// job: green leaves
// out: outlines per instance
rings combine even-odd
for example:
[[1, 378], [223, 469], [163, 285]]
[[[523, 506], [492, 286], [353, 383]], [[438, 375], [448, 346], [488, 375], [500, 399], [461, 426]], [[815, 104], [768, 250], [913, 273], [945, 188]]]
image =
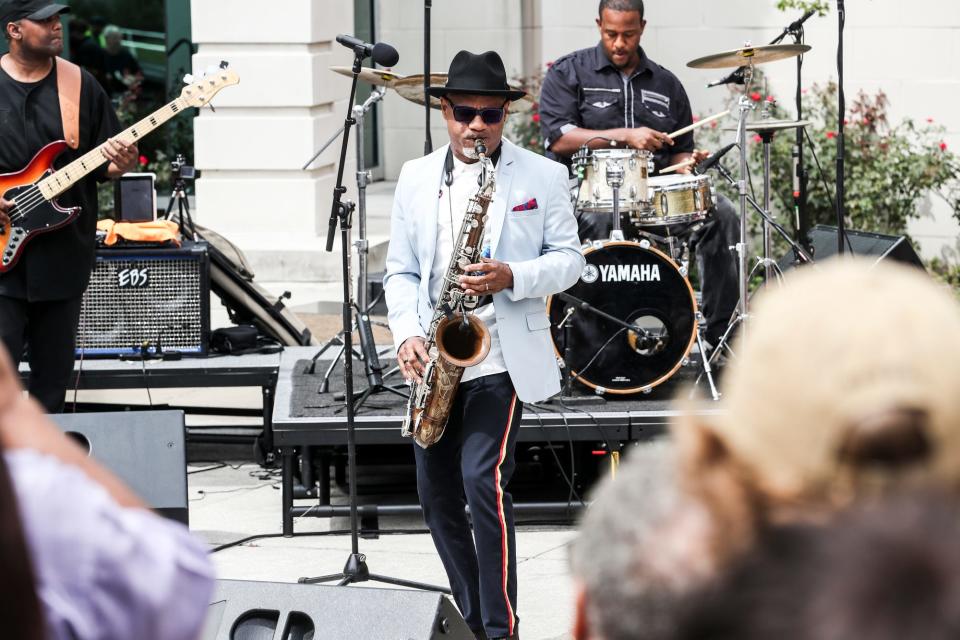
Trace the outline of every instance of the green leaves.
[[796, 9], [805, 12], [809, 10], [817, 11], [819, 16], [823, 16], [827, 14], [830, 8], [829, 0], [778, 0], [776, 5], [779, 10], [784, 11]]

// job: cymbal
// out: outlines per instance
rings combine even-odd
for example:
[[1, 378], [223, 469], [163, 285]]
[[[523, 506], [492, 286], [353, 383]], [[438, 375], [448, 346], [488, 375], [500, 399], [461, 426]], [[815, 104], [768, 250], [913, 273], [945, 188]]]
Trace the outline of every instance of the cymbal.
[[695, 59], [687, 63], [687, 67], [703, 69], [734, 68], [749, 64], [761, 64], [798, 56], [810, 50], [810, 45], [782, 44], [776, 45], [752, 46], [710, 55]]
[[[416, 74], [402, 78], [389, 87], [394, 89], [397, 93], [406, 99], [420, 105], [424, 105], [423, 74]], [[529, 94], [519, 100], [511, 102], [510, 113], [520, 113], [529, 111], [536, 100]], [[430, 74], [430, 86], [444, 85], [447, 80], [447, 73], [435, 72]], [[431, 96], [430, 100], [431, 108], [440, 109], [440, 99]], [[521, 89], [519, 85], [509, 83], [512, 88]]]
[[[392, 87], [395, 82], [404, 78], [404, 76], [389, 70], [371, 68], [363, 67], [359, 74], [359, 80], [376, 86], [381, 86]], [[331, 66], [330, 70], [342, 75], [350, 77], [353, 73], [353, 68], [349, 66]]]
[[[804, 127], [810, 125], [812, 121], [806, 120], [775, 120], [771, 119], [765, 120], [762, 119], [746, 123], [746, 130], [753, 132], [773, 132]], [[724, 131], [736, 131], [737, 127], [725, 127]]]

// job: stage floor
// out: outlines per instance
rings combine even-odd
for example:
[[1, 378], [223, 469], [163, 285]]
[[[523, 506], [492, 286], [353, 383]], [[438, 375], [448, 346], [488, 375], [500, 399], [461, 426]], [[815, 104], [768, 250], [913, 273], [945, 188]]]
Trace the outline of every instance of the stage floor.
[[[672, 417], [677, 415], [673, 399], [688, 396], [700, 371], [699, 354], [694, 354], [688, 366], [681, 367], [675, 375], [648, 394], [626, 398], [611, 397], [603, 404], [574, 405], [555, 403], [525, 404], [519, 438], [526, 441], [564, 439], [626, 442], [645, 439], [662, 434]], [[275, 444], [279, 446], [292, 445], [340, 445], [346, 443], [346, 415], [342, 397], [344, 385], [342, 364], [338, 364], [330, 378], [329, 391], [321, 394], [319, 388], [331, 360], [319, 359], [314, 373], [307, 373], [311, 357], [318, 351], [312, 347], [287, 348], [281, 359], [273, 417]], [[362, 444], [399, 444], [407, 442], [399, 436], [406, 400], [392, 393], [380, 392], [369, 397], [356, 411], [357, 443]], [[368, 386], [361, 363], [355, 363], [353, 377], [356, 396]], [[395, 376], [384, 381], [399, 385], [403, 381]], [[701, 381], [700, 394], [706, 396], [705, 381]], [[576, 393], [586, 395], [587, 389], [580, 387]]]

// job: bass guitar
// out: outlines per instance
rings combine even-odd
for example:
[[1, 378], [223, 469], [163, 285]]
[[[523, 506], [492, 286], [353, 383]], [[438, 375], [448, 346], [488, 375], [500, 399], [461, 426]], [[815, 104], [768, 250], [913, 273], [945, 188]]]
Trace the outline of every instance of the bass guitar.
[[[80, 213], [80, 207], [64, 208], [54, 199], [108, 161], [102, 150], [107, 143], [102, 144], [57, 171], [53, 167], [55, 160], [68, 146], [65, 141], [55, 141], [43, 147], [23, 170], [0, 175], [0, 194], [14, 205], [9, 211], [10, 224], [0, 230], [0, 274], [8, 271], [15, 266], [29, 241], [37, 235], [58, 229], [72, 222]], [[221, 68], [184, 88], [179, 97], [114, 137], [126, 144], [134, 144], [181, 112], [191, 107], [201, 107], [208, 103], [222, 88], [239, 83], [238, 75], [221, 62]]]

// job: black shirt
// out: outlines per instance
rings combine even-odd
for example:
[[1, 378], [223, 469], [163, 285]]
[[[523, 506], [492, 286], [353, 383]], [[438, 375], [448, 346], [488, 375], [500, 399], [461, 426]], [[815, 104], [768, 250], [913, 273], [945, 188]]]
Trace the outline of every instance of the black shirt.
[[[106, 162], [74, 187], [60, 195], [56, 200], [64, 207], [80, 206], [83, 210], [71, 224], [52, 232], [36, 235], [25, 245], [20, 260], [14, 268], [0, 276], [0, 295], [33, 301], [69, 299], [80, 296], [86, 288], [95, 259], [95, 231], [97, 219], [97, 181], [106, 180]], [[16, 172], [26, 167], [37, 152], [47, 144], [64, 138], [57, 88], [55, 67], [42, 81], [21, 84], [0, 68], [0, 173]], [[80, 106], [79, 149], [68, 149], [58, 157], [54, 164], [59, 169], [99, 145], [120, 131], [118, 119], [102, 87], [88, 72], [82, 71]]]
[[[584, 128], [594, 130], [646, 127], [665, 133], [672, 132], [692, 123], [691, 107], [683, 86], [674, 74], [649, 59], [641, 47], [639, 65], [628, 79], [609, 61], [602, 44], [579, 50], [558, 59], [546, 73], [540, 98], [540, 122], [546, 149], [571, 128]], [[657, 170], [666, 167], [674, 154], [694, 151], [693, 132], [676, 137], [674, 145], [653, 154]], [[569, 159], [550, 155], [556, 159], [569, 163]]]

